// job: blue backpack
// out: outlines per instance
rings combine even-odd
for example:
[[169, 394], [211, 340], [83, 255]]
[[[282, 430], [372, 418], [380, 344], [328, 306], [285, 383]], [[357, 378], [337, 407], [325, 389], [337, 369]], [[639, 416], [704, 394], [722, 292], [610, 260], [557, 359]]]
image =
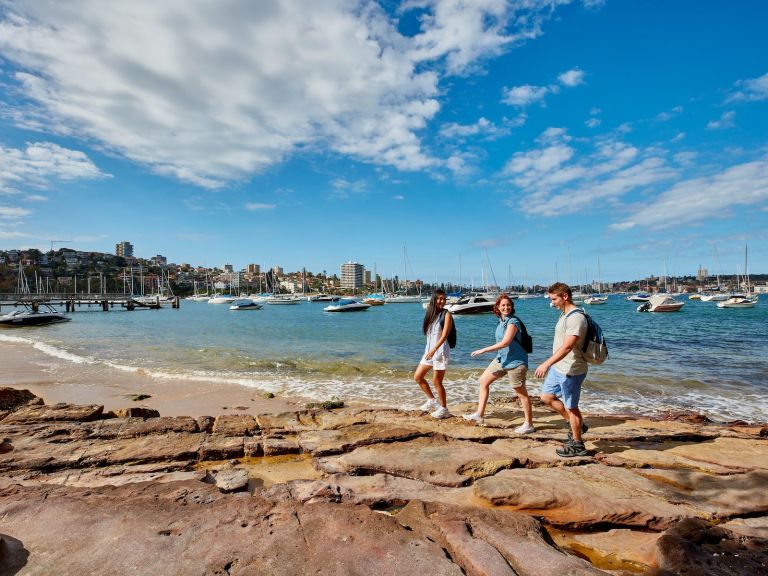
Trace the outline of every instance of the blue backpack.
[[588, 364], [599, 365], [603, 363], [608, 357], [608, 347], [601, 327], [593, 320], [591, 316], [581, 309], [570, 311], [566, 318], [572, 314], [577, 312], [583, 314], [587, 322], [587, 333], [582, 348], [582, 352], [584, 359]]

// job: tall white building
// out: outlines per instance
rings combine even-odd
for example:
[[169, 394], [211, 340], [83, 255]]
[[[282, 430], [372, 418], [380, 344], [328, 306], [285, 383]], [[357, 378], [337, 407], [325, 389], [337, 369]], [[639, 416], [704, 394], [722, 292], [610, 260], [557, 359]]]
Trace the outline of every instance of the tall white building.
[[364, 265], [350, 261], [341, 265], [341, 285], [342, 289], [350, 289], [354, 290], [363, 286], [364, 269]]

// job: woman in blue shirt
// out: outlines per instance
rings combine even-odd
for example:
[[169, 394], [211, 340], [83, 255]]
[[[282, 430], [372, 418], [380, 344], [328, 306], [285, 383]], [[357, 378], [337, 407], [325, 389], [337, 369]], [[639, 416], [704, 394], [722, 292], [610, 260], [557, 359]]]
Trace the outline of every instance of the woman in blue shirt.
[[484, 414], [488, 399], [490, 386], [493, 382], [506, 375], [520, 400], [524, 412], [525, 422], [514, 430], [519, 434], [527, 434], [535, 431], [532, 421], [532, 405], [525, 386], [528, 367], [528, 355], [522, 346], [521, 339], [518, 335], [522, 328], [521, 322], [515, 315], [514, 304], [508, 294], [502, 294], [497, 299], [493, 310], [499, 321], [495, 333], [495, 344], [473, 351], [470, 356], [475, 357], [488, 352], [498, 351], [496, 357], [485, 370], [479, 381], [479, 398], [477, 412], [463, 416], [465, 420], [473, 421], [477, 424], [483, 424]]

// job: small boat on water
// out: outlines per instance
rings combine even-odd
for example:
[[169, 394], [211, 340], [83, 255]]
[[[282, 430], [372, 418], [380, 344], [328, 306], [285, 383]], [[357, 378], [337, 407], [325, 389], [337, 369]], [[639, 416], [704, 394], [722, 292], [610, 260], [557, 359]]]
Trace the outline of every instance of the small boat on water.
[[594, 294], [584, 299], [584, 304], [593, 305], [598, 305], [607, 304], [608, 300], [608, 296], [603, 295], [599, 294]]
[[361, 302], [355, 299], [347, 298], [343, 298], [337, 302], [328, 306], [323, 309], [326, 312], [344, 312], [363, 311], [371, 307], [369, 304]]
[[689, 301], [690, 300], [701, 300], [701, 294], [697, 293], [693, 293], [688, 296]]
[[331, 295], [324, 293], [319, 293], [311, 296], [307, 296], [307, 301], [312, 302], [332, 302], [337, 301], [341, 298], [335, 295]]
[[285, 294], [276, 294], [271, 296], [266, 299], [266, 303], [272, 305], [293, 305], [298, 304], [302, 301], [297, 295]]
[[484, 295], [464, 295], [456, 303], [445, 306], [445, 309], [455, 315], [469, 314], [492, 313], [496, 297], [491, 298]]
[[701, 294], [699, 299], [703, 302], [722, 302], [727, 300], [732, 297], [732, 295], [724, 292], [715, 292], [717, 293]]
[[640, 312], [672, 312], [679, 311], [686, 303], [678, 301], [668, 295], [658, 294], [650, 297], [649, 301], [641, 304], [636, 310]]
[[627, 297], [627, 301], [638, 302], [648, 302], [651, 297], [649, 293], [640, 291]]
[[15, 310], [7, 314], [0, 316], [0, 326], [5, 327], [14, 327], [33, 326], [64, 322], [71, 321], [69, 317], [48, 305], [43, 305], [42, 311], [37, 303], [30, 305], [25, 305], [24, 310]]
[[236, 296], [228, 294], [217, 294], [207, 300], [207, 304], [230, 304], [236, 300]]
[[421, 296], [417, 295], [393, 294], [385, 296], [385, 303], [421, 303]]
[[262, 308], [263, 304], [250, 299], [240, 299], [234, 301], [232, 305], [228, 308], [231, 310], [258, 310]]
[[374, 293], [366, 295], [361, 302], [371, 305], [369, 306], [380, 306], [385, 304], [386, 300], [384, 295], [379, 293]]
[[735, 295], [728, 299], [717, 303], [717, 308], [753, 308], [758, 302], [759, 298], [756, 296]]

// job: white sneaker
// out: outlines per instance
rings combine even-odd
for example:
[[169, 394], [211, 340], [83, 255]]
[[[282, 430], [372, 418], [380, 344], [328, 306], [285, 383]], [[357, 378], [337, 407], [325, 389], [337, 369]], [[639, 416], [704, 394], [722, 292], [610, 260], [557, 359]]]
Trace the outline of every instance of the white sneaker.
[[438, 402], [435, 398], [429, 399], [419, 407], [419, 410], [426, 412], [431, 412], [435, 410], [440, 406]]
[[438, 419], [442, 419], [451, 417], [452, 415], [446, 407], [440, 406], [431, 414], [432, 417]]
[[530, 424], [526, 423], [524, 423], [520, 426], [514, 429], [514, 432], [518, 434], [528, 434], [534, 432], [535, 432], [535, 427]]
[[483, 425], [484, 423], [484, 418], [477, 413], [474, 413], [470, 414], [466, 414], [462, 416], [465, 420], [473, 422], [477, 425]]

